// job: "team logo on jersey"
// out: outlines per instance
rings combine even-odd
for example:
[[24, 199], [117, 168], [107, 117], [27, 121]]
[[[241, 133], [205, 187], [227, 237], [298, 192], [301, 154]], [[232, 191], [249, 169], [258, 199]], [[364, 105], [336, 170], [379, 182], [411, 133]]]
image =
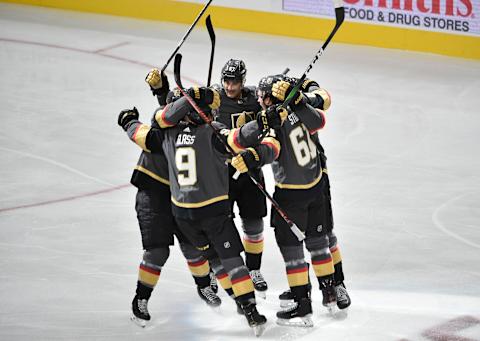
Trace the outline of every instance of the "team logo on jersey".
[[224, 244], [224, 248], [228, 249], [229, 247], [230, 249], [231, 245], [229, 241], [226, 241]]
[[323, 229], [323, 225], [321, 224], [319, 225], [318, 225], [316, 229], [317, 231], [317, 232], [321, 233]]
[[254, 118], [254, 114], [256, 114], [252, 111], [250, 112], [244, 111], [240, 113], [235, 113], [231, 114], [232, 127], [240, 128], [241, 127], [245, 124], [253, 120]]

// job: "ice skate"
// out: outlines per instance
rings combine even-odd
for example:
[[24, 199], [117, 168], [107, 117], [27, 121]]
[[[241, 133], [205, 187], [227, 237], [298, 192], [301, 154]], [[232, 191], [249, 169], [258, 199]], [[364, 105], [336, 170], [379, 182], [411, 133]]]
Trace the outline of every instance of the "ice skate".
[[138, 325], [143, 328], [145, 327], [147, 323], [151, 318], [150, 313], [149, 315], [147, 304], [148, 306], [148, 299], [143, 299], [139, 298], [136, 294], [132, 302], [132, 311], [133, 315], [131, 316], [131, 320]]
[[210, 286], [215, 294], [217, 294], [219, 289], [218, 290], [218, 285], [217, 280], [214, 273], [212, 272], [209, 273], [210, 279]]
[[290, 289], [288, 289], [281, 294], [279, 295], [280, 305], [281, 308], [285, 308], [290, 306], [295, 303], [294, 300], [294, 296]]
[[345, 286], [343, 282], [335, 286], [336, 295], [337, 307], [341, 310], [348, 310], [347, 308], [351, 305], [351, 300], [349, 296]]
[[301, 298], [298, 302], [296, 301], [292, 304], [283, 310], [277, 312], [277, 324], [284, 326], [301, 327], [313, 327], [312, 315], [312, 311], [311, 300], [308, 298]]
[[337, 295], [334, 284], [332, 279], [326, 279], [328, 280], [324, 280], [320, 285], [320, 288], [322, 292], [323, 297], [322, 304], [326, 307], [328, 311], [331, 315], [335, 315], [337, 311]]
[[221, 300], [212, 289], [211, 286], [208, 286], [203, 288], [197, 287], [197, 290], [198, 294], [203, 301], [209, 306], [214, 308], [220, 306], [222, 301]]
[[265, 329], [265, 325], [267, 320], [265, 316], [261, 315], [257, 310], [255, 304], [252, 303], [242, 307], [243, 312], [247, 320], [249, 325], [253, 330], [256, 337], [258, 337], [262, 335]]
[[[288, 289], [281, 294], [279, 295], [280, 305], [281, 308], [285, 308], [290, 306], [295, 303], [294, 300], [294, 294], [290, 291], [292, 290]], [[312, 287], [310, 281], [308, 284], [308, 297], [310, 297]]]
[[260, 297], [264, 299], [266, 299], [266, 292], [268, 288], [266, 281], [264, 280], [263, 276], [260, 271], [261, 270], [251, 270], [249, 273], [255, 288], [256, 294]]

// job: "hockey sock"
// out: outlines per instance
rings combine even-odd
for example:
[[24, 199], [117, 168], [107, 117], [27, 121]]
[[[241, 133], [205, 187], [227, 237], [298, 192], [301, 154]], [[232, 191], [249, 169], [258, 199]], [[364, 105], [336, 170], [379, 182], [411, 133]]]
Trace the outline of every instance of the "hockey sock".
[[333, 274], [334, 272], [334, 265], [332, 257], [328, 249], [324, 249], [326, 250], [311, 251], [311, 260], [314, 271], [317, 278]]
[[259, 233], [254, 235], [243, 235], [243, 243], [245, 251], [246, 257], [246, 264], [249, 270], [260, 270], [262, 256], [264, 245], [263, 233]]
[[247, 268], [250, 270], [259, 270], [261, 266], [262, 254], [262, 253], [257, 254], [245, 252], [246, 260], [245, 260]]
[[137, 282], [136, 294], [139, 298], [144, 299], [149, 299], [153, 290], [153, 288], [145, 285], [142, 282], [138, 281]]
[[303, 285], [299, 286], [291, 287], [291, 291], [294, 296], [295, 301], [299, 301], [300, 299], [309, 297], [309, 292], [308, 285]]
[[192, 275], [197, 286], [202, 288], [206, 287], [210, 285], [210, 275], [209, 277], [210, 268], [209, 264], [207, 260], [203, 258], [199, 259], [187, 261], [189, 269]]
[[335, 267], [334, 279], [335, 277], [335, 284], [337, 285], [343, 283], [344, 279], [344, 275], [342, 267], [342, 262], [338, 262], [340, 263], [335, 264], [334, 269]]
[[145, 264], [142, 262], [139, 267], [138, 278], [138, 282], [142, 284], [142, 285], [151, 289], [152, 290], [156, 285], [159, 279], [161, 271], [161, 267], [156, 267]]
[[231, 272], [234, 273], [230, 278], [232, 284], [232, 288], [234, 293], [237, 298], [241, 296], [250, 296], [254, 297], [254, 286], [251, 278], [246, 267], [242, 266], [235, 269]]

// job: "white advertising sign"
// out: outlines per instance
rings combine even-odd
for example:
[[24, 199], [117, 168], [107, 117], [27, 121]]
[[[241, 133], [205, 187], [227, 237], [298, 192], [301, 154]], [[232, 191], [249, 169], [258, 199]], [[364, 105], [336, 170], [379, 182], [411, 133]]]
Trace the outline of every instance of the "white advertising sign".
[[[375, 24], [385, 25], [457, 34], [480, 36], [480, 0], [345, 0], [346, 20]], [[333, 2], [329, 0], [283, 0], [283, 11], [287, 12], [300, 13], [323, 17], [334, 17]]]

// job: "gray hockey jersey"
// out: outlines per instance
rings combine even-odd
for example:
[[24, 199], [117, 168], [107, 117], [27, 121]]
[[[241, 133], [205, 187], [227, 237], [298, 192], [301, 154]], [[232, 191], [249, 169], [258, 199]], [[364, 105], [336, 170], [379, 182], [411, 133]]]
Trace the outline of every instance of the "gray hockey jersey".
[[319, 137], [314, 133], [323, 126], [325, 122], [323, 113], [307, 104], [303, 103], [295, 108], [295, 112], [289, 111], [287, 118], [281, 127], [275, 131], [276, 138], [280, 143], [282, 149], [278, 158], [272, 164], [276, 187], [280, 189], [286, 189], [299, 190], [312, 188], [320, 181], [322, 174], [321, 160], [314, 140]]
[[227, 96], [224, 89], [219, 85], [217, 84], [213, 86], [220, 94], [221, 102], [220, 106], [214, 113], [215, 120], [225, 125], [229, 128], [236, 128], [240, 127], [244, 124], [255, 119], [257, 113], [261, 111], [261, 107], [257, 101], [256, 92], [256, 87], [244, 87], [242, 91], [240, 99], [232, 99]]

